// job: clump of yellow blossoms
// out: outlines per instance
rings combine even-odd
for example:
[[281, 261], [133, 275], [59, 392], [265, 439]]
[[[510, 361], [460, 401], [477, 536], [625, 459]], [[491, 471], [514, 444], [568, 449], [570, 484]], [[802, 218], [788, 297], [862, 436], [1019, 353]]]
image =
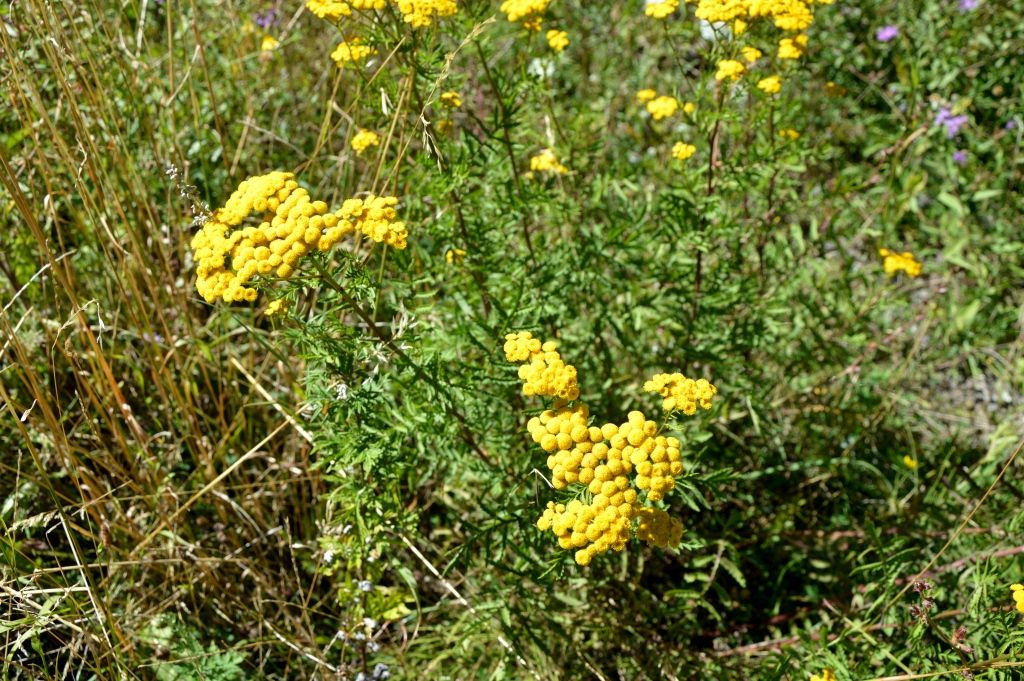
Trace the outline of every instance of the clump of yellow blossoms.
[[505, 0], [500, 6], [500, 10], [505, 13], [510, 22], [521, 22], [524, 28], [533, 31], [540, 31], [544, 12], [546, 11], [549, 0]]
[[445, 253], [445, 259], [448, 264], [453, 264], [457, 265], [463, 262], [467, 253], [464, 249], [456, 248], [448, 249]]
[[717, 63], [718, 70], [715, 76], [716, 80], [721, 81], [727, 78], [734, 81], [739, 79], [746, 70], [744, 65], [740, 62], [735, 60], [724, 60]]
[[347, 64], [353, 64], [361, 62], [376, 54], [376, 50], [370, 46], [364, 45], [360, 38], [354, 38], [350, 40], [340, 43], [331, 54], [331, 57], [335, 62], [339, 68], [343, 68]]
[[791, 140], [796, 140], [800, 138], [800, 134], [797, 130], [790, 128], [779, 129], [778, 133], [781, 138]]
[[307, 0], [306, 6], [316, 17], [330, 21], [336, 21], [343, 17], [351, 16], [353, 10], [383, 10], [386, 6], [386, 0], [349, 0], [345, 1], [333, 0]]
[[802, 56], [803, 52], [796, 39], [786, 38], [780, 39], [777, 55], [779, 59], [789, 59], [791, 60], [798, 59]]
[[375, 132], [369, 130], [361, 129], [352, 137], [350, 144], [357, 155], [361, 155], [365, 150], [371, 146], [379, 146], [380, 140], [379, 135]]
[[271, 52], [277, 49], [280, 45], [279, 41], [271, 36], [267, 35], [262, 38], [260, 50], [264, 52]]
[[761, 79], [757, 84], [758, 88], [767, 94], [777, 94], [781, 89], [781, 80], [779, 76], [774, 75]]
[[[549, 502], [536, 527], [542, 531], [552, 530], [563, 549], [575, 549], [575, 562], [587, 566], [596, 554], [624, 549], [631, 536], [663, 549], [679, 545], [683, 525], [659, 509], [644, 504], [638, 494], [646, 492], [646, 502], [659, 502], [675, 485], [676, 477], [683, 472], [679, 439], [658, 435], [659, 425], [639, 411], [630, 411], [624, 424], [591, 425], [588, 405], [578, 401], [579, 392], [576, 369], [564, 362], [553, 340], [543, 343], [528, 332], [508, 333], [503, 348], [508, 361], [522, 365], [519, 370], [524, 394], [555, 398], [552, 408], [529, 420], [527, 427], [533, 440], [547, 453], [552, 486], [560, 490], [576, 484], [582, 488], [580, 497], [565, 504]], [[715, 389], [706, 381], [691, 381], [678, 374], [656, 376], [651, 380], [669, 392], [679, 393], [679, 408], [684, 410], [688, 400], [707, 408]]]
[[421, 28], [431, 26], [435, 18], [453, 16], [458, 10], [456, 0], [396, 0], [395, 4], [403, 16], [403, 20], [415, 28]]
[[821, 675], [813, 675], [810, 677], [810, 681], [838, 681], [835, 675], [831, 670], [826, 668], [822, 671]]
[[455, 109], [462, 107], [462, 100], [460, 94], [455, 91], [448, 91], [441, 94], [439, 98], [441, 103], [448, 108]]
[[[197, 273], [197, 289], [208, 303], [220, 298], [227, 302], [255, 300], [258, 291], [246, 285], [255, 277], [276, 275], [279, 279], [291, 277], [301, 258], [313, 250], [327, 251], [347, 234], [357, 232], [400, 249], [406, 246], [407, 233], [404, 223], [395, 221], [397, 198], [371, 196], [361, 199], [347, 199], [339, 210], [330, 213], [326, 203], [312, 200], [306, 190], [299, 187], [292, 173], [276, 171], [244, 180], [222, 208], [217, 209], [190, 242]], [[259, 221], [258, 226], [241, 226], [253, 214]]]
[[654, 392], [664, 397], [663, 408], [667, 411], [679, 410], [688, 415], [695, 414], [698, 406], [703, 409], [710, 409], [714, 395], [718, 392], [716, 388], [705, 379], [690, 379], [679, 373], [671, 374], [657, 374], [644, 384], [643, 388], [644, 392]]
[[673, 145], [671, 153], [676, 160], [684, 161], [693, 156], [696, 151], [696, 146], [682, 142], [677, 142]]
[[561, 53], [569, 44], [569, 41], [566, 30], [552, 30], [546, 31], [546, 39], [550, 48], [557, 53]]
[[677, 10], [679, 5], [679, 0], [646, 0], [645, 5], [645, 14], [650, 17], [657, 19], [663, 19], [667, 17]]
[[747, 63], [754, 63], [762, 56], [762, 52], [756, 48], [748, 46], [741, 48], [742, 56]]
[[568, 172], [568, 169], [560, 163], [559, 159], [551, 149], [544, 149], [530, 159], [530, 170], [537, 172], [548, 172], [556, 174], [564, 174]]
[[902, 461], [905, 467], [912, 471], [917, 470], [919, 466], [919, 463], [916, 458], [908, 454], [903, 456]]
[[879, 254], [883, 259], [883, 267], [886, 274], [893, 277], [899, 271], [904, 271], [909, 277], [916, 277], [920, 275], [922, 270], [922, 265], [914, 259], [913, 253], [909, 252], [897, 253], [881, 247]]
[[639, 103], [646, 103], [654, 99], [657, 95], [657, 92], [653, 89], [647, 88], [639, 90], [636, 94], [636, 98]]
[[1011, 585], [1012, 595], [1014, 601], [1018, 612], [1024, 613], [1024, 585], [1017, 583]]
[[654, 120], [660, 120], [670, 117], [675, 114], [679, 107], [679, 102], [675, 97], [663, 95], [655, 98], [647, 102], [646, 107], [648, 112]]

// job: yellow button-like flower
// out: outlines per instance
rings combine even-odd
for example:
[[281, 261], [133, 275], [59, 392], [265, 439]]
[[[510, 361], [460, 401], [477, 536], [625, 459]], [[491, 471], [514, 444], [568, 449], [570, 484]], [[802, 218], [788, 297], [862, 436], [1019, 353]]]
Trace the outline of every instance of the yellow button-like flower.
[[741, 51], [743, 57], [746, 62], [751, 63], [755, 62], [762, 56], [762, 52], [754, 47], [748, 46], [742, 48]]
[[280, 42], [273, 37], [268, 35], [262, 38], [260, 50], [264, 52], [270, 52], [276, 50], [279, 46]]
[[330, 55], [340, 69], [349, 64], [356, 64], [363, 61], [376, 54], [375, 49], [362, 43], [361, 39], [356, 38], [340, 43]]
[[648, 88], [639, 90], [636, 94], [636, 98], [639, 103], [646, 103], [654, 99], [657, 95], [656, 90]]
[[677, 10], [679, 5], [679, 0], [645, 0], [645, 14], [650, 17], [657, 19], [663, 19], [667, 17]]
[[831, 670], [826, 668], [822, 671], [821, 675], [811, 675], [810, 681], [837, 681], [835, 674]]
[[432, 25], [436, 19], [454, 15], [458, 9], [456, 0], [394, 0], [399, 12], [403, 15], [403, 20], [414, 28], [424, 28]]
[[569, 45], [569, 41], [566, 30], [548, 30], [546, 34], [546, 39], [551, 49], [557, 53], [561, 52]]
[[905, 467], [912, 471], [916, 470], [919, 466], [919, 462], [915, 458], [908, 454], [909, 455], [904, 455], [902, 460]]
[[505, 13], [510, 22], [520, 22], [526, 30], [539, 31], [541, 27], [544, 12], [546, 11], [549, 0], [505, 0], [500, 6], [500, 10]]
[[789, 38], [784, 38], [780, 40], [777, 55], [779, 59], [798, 59], [802, 56], [803, 52], [793, 39]]
[[461, 264], [468, 253], [463, 249], [457, 248], [447, 249], [445, 253], [445, 259], [448, 264]]
[[544, 149], [530, 159], [530, 167], [531, 171], [552, 173], [557, 174], [564, 174], [568, 172], [568, 169], [560, 163], [553, 150], [549, 149]]
[[654, 120], [660, 120], [670, 117], [675, 114], [679, 107], [679, 103], [675, 97], [662, 95], [646, 103], [646, 109]]
[[457, 91], [448, 91], [441, 94], [439, 98], [440, 102], [446, 107], [452, 109], [456, 109], [462, 107], [462, 99], [460, 95]]
[[779, 136], [784, 139], [792, 140], [796, 140], [800, 137], [800, 133], [796, 130], [791, 128], [783, 128], [778, 131]]
[[757, 88], [770, 95], [779, 93], [781, 89], [781, 77], [774, 75], [759, 80], [757, 84]]
[[696, 146], [682, 142], [676, 142], [672, 148], [672, 157], [683, 162], [693, 156], [696, 151]]
[[715, 76], [716, 80], [721, 81], [726, 79], [735, 80], [739, 79], [746, 70], [745, 66], [741, 62], [734, 60], [724, 60], [717, 63], [717, 71]]
[[922, 264], [915, 260], [912, 252], [908, 252], [897, 253], [881, 247], [879, 254], [883, 259], [883, 267], [886, 274], [891, 277], [896, 275], [897, 272], [902, 271], [906, 273], [909, 277], [916, 277], [920, 275], [922, 270]]
[[369, 130], [361, 129], [352, 137], [350, 144], [357, 155], [361, 155], [365, 150], [371, 146], [379, 146], [380, 140], [379, 135], [375, 132]]

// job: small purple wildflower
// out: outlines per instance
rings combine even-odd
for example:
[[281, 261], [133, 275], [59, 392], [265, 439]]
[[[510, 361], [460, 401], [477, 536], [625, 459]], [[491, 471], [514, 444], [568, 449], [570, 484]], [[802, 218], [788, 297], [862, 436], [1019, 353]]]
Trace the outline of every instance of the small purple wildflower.
[[1016, 128], [1017, 124], [1016, 120], [1012, 119], [1006, 122], [1004, 126], [1004, 129], [1008, 130], [1012, 130]]
[[262, 29], [267, 29], [278, 24], [277, 8], [272, 8], [263, 13], [258, 13], [254, 15], [254, 23]]
[[881, 42], [889, 42], [899, 36], [899, 27], [895, 25], [888, 25], [879, 29], [876, 33], [876, 39]]
[[968, 153], [964, 150], [956, 150], [952, 156], [952, 160], [958, 165], [962, 166], [966, 164], [968, 160]]
[[960, 0], [958, 6], [960, 12], [968, 12], [978, 8], [979, 0]]
[[947, 139], [954, 139], [962, 127], [967, 123], [968, 119], [966, 115], [953, 115], [949, 108], [943, 107], [936, 116], [934, 123], [936, 126], [941, 125], [945, 128]]

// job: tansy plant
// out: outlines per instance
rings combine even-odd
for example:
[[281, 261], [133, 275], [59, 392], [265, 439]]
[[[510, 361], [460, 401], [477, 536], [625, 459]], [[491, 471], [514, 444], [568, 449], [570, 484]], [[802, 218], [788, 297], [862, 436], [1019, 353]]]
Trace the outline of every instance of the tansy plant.
[[[621, 552], [632, 537], [663, 549], [678, 546], [682, 535], [682, 523], [654, 505], [673, 489], [676, 477], [683, 472], [679, 439], [660, 435], [663, 427], [639, 411], [631, 411], [625, 423], [592, 424], [588, 406], [579, 399], [576, 368], [564, 362], [554, 341], [542, 342], [525, 331], [506, 335], [504, 349], [507, 361], [520, 364], [519, 373], [525, 395], [552, 398], [551, 408], [530, 419], [527, 427], [534, 441], [549, 454], [547, 461], [553, 489], [573, 491], [574, 497], [567, 504], [550, 501], [536, 526], [542, 531], [551, 530], [564, 550], [576, 549], [574, 557], [578, 565], [588, 565], [594, 556], [612, 550]], [[661, 394], [666, 416], [677, 410], [689, 415], [710, 407], [717, 389], [705, 379], [693, 380], [677, 374], [658, 374], [644, 384], [644, 391]]]

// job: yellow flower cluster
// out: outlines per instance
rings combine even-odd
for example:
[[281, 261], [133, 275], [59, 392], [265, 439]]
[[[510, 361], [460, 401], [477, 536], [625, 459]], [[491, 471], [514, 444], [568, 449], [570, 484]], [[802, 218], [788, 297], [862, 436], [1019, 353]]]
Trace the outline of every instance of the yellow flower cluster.
[[645, 4], [645, 14], [650, 17], [657, 19], [663, 19], [667, 17], [677, 10], [679, 5], [679, 0], [648, 0]]
[[[547, 453], [552, 486], [560, 490], [576, 484], [585, 488], [582, 496], [566, 505], [550, 502], [536, 525], [542, 531], [552, 530], [564, 549], [576, 548], [575, 559], [581, 565], [587, 565], [595, 555], [611, 550], [621, 551], [633, 533], [632, 520], [640, 518], [635, 536], [651, 545], [663, 548], [679, 545], [683, 525], [660, 510], [641, 504], [638, 490], [646, 492], [646, 502], [659, 502], [675, 485], [676, 477], [683, 472], [679, 439], [658, 435], [659, 425], [639, 411], [630, 412], [624, 424], [590, 425], [589, 407], [577, 400], [579, 393], [575, 368], [564, 363], [554, 342], [542, 343], [528, 332], [508, 333], [503, 348], [508, 361], [522, 365], [519, 370], [525, 395], [541, 395], [555, 398], [553, 407], [530, 419], [526, 426], [533, 440]], [[675, 399], [709, 405], [715, 389], [706, 382], [689, 381], [679, 374], [656, 376], [648, 383]]]
[[647, 507], [639, 510], [638, 515], [639, 521], [636, 533], [637, 538], [653, 546], [663, 549], [677, 546], [681, 540], [682, 534], [682, 524], [678, 519], [670, 517], [665, 511], [655, 508]]
[[660, 120], [670, 117], [675, 114], [679, 107], [679, 102], [675, 97], [663, 95], [646, 102], [646, 109], [654, 120]]
[[773, 75], [760, 80], [757, 84], [757, 87], [767, 94], [777, 94], [781, 89], [781, 80], [779, 76]]
[[550, 0], [504, 0], [500, 6], [500, 10], [505, 13], [510, 22], [521, 22], [524, 28], [533, 31], [539, 31], [542, 25], [543, 15]]
[[462, 105], [462, 100], [460, 94], [455, 91], [448, 91], [441, 94], [439, 98], [441, 103], [448, 108], [453, 109], [460, 108]]
[[783, 128], [778, 131], [779, 136], [784, 139], [787, 139], [793, 141], [799, 139], [800, 134], [797, 130], [790, 128]]
[[267, 35], [262, 38], [260, 50], [264, 52], [272, 52], [278, 48], [280, 44], [278, 40], [271, 36]]
[[632, 507], [629, 515], [623, 515], [618, 507], [608, 504], [600, 507], [596, 504], [584, 505], [580, 500], [572, 500], [566, 505], [549, 502], [542, 516], [537, 522], [537, 526], [542, 532], [551, 529], [563, 549], [578, 548], [574, 556], [577, 563], [585, 567], [590, 563], [594, 555], [611, 550], [622, 551], [631, 536]]
[[792, 60], [799, 59], [803, 53], [802, 46], [806, 45], [806, 36], [798, 36], [795, 38], [784, 38], [780, 40], [777, 55], [779, 59], [785, 59]]
[[376, 50], [369, 46], [363, 44], [361, 38], [355, 38], [340, 43], [331, 54], [331, 57], [335, 62], [339, 68], [343, 68], [347, 64], [354, 64], [363, 61], [376, 54]]
[[734, 81], [739, 79], [745, 71], [745, 67], [741, 62], [734, 60], [724, 60], [717, 63], [718, 70], [715, 76], [716, 80], [721, 81], [727, 78]]
[[542, 344], [527, 331], [507, 335], [504, 349], [508, 361], [524, 364], [519, 369], [519, 378], [524, 381], [523, 394], [529, 396], [535, 395], [557, 398], [568, 401], [577, 399], [579, 395], [575, 367], [565, 364], [557, 350], [557, 345], [553, 340]]
[[446, 263], [455, 265], [462, 264], [467, 254], [467, 253], [464, 249], [456, 248], [448, 249], [445, 253], [445, 257]]
[[[404, 224], [395, 220], [396, 197], [369, 196], [364, 199], [348, 199], [337, 212], [329, 213], [327, 204], [321, 201], [312, 201], [307, 191], [299, 187], [292, 173], [277, 171], [243, 181], [222, 208], [217, 209], [190, 242], [197, 271], [197, 289], [208, 303], [220, 298], [227, 302], [256, 300], [257, 291], [245, 285], [257, 276], [290, 277], [301, 258], [314, 249], [327, 251], [348, 233], [362, 232], [379, 243], [384, 242], [397, 248], [405, 248], [407, 233]], [[239, 227], [254, 213], [260, 221], [258, 226]]]
[[891, 277], [895, 275], [898, 271], [903, 271], [910, 277], [916, 277], [920, 275], [922, 270], [922, 264], [915, 260], [912, 252], [907, 252], [897, 253], [884, 248], [879, 249], [879, 254], [883, 259], [883, 266], [885, 273]]
[[365, 150], [371, 146], [379, 146], [380, 139], [377, 133], [369, 130], [361, 129], [352, 137], [350, 144], [357, 155], [361, 155]]
[[[811, 7], [813, 0], [699, 0], [695, 14], [700, 19], [710, 22], [728, 22], [737, 20], [742, 22], [742, 28], [738, 33], [744, 32], [747, 26], [745, 19], [767, 18], [772, 19], [776, 27], [785, 31], [804, 31], [814, 22]], [[817, 4], [832, 4], [832, 0], [817, 0]]]
[[657, 374], [644, 384], [643, 391], [656, 393], [664, 397], [663, 408], [667, 411], [678, 410], [689, 416], [695, 414], [698, 406], [705, 410], [711, 409], [713, 397], [717, 393], [717, 389], [705, 379], [692, 380], [679, 373], [672, 374]]
[[813, 675], [810, 677], [810, 681], [837, 681], [836, 677], [832, 670], [827, 668], [822, 671], [821, 675]]
[[415, 28], [429, 27], [436, 18], [446, 17], [454, 15], [458, 9], [456, 0], [396, 0], [395, 4], [403, 16], [403, 20]]
[[636, 94], [636, 98], [639, 103], [646, 103], [654, 99], [658, 95], [654, 89], [647, 88], [639, 90]]
[[353, 10], [383, 10], [386, 5], [386, 0], [349, 0], [345, 1], [335, 0], [307, 0], [306, 6], [316, 17], [330, 21], [336, 21], [343, 17], [351, 16]]
[[696, 146], [682, 142], [676, 142], [672, 148], [672, 155], [676, 160], [684, 161], [693, 156], [696, 151]]
[[1018, 612], [1024, 613], [1024, 585], [1017, 583], [1011, 585], [1012, 595], [1014, 601]]
[[544, 149], [530, 159], [530, 170], [538, 172], [548, 172], [558, 174], [564, 174], [568, 172], [568, 169], [560, 163], [559, 159], [551, 149]]
[[562, 52], [569, 44], [569, 40], [567, 36], [567, 32], [563, 30], [553, 30], [546, 31], [546, 39], [550, 48], [557, 53]]
[[748, 46], [741, 48], [742, 56], [747, 63], [754, 63], [762, 56], [762, 52], [756, 48]]

